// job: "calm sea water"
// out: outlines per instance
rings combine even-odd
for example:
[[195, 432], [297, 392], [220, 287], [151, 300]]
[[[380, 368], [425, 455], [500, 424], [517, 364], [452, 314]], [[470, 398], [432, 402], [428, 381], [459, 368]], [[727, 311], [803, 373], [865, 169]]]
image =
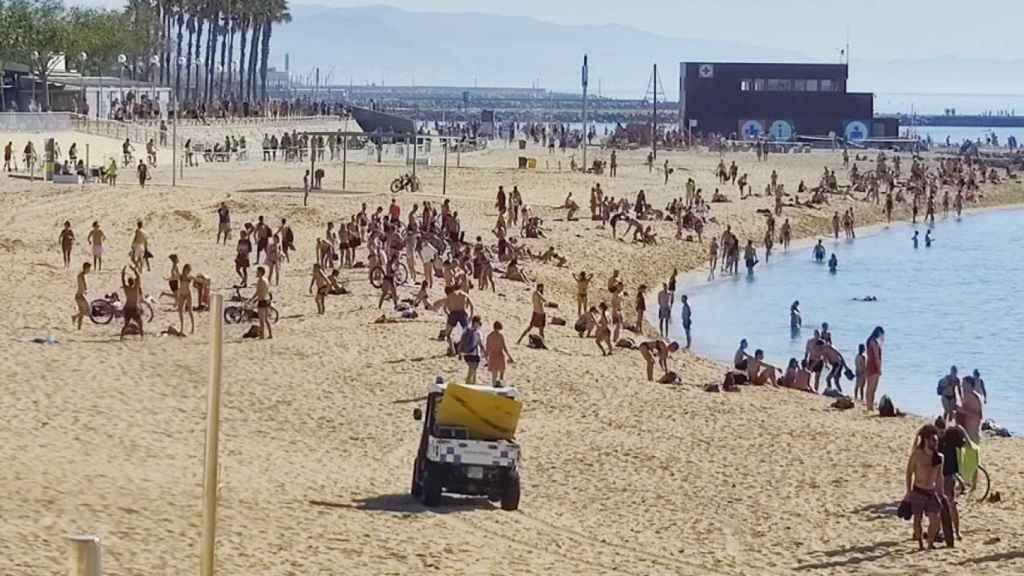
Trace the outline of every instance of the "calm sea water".
[[[825, 239], [829, 255], [834, 252], [840, 261], [837, 274], [830, 274], [826, 266], [812, 262], [810, 247], [790, 250], [789, 254], [773, 254], [770, 265], [758, 265], [752, 277], [742, 270], [739, 276], [684, 286], [678, 290], [688, 295], [693, 312], [694, 350], [720, 361], [730, 362], [741, 338], [748, 338], [751, 350], [763, 348], [769, 362], [783, 368], [790, 357], [802, 358], [805, 342], [822, 322], [829, 322], [834, 342], [852, 366], [858, 344], [864, 342], [876, 324], [885, 327], [884, 368], [879, 395], [888, 393], [902, 410], [925, 416], [941, 414], [941, 403], [935, 392], [936, 383], [955, 363], [963, 375], [976, 368], [981, 371], [989, 396], [986, 415], [1017, 433], [1024, 433], [1024, 387], [1018, 379], [1020, 362], [1015, 356], [1024, 350], [1024, 305], [1018, 293], [1024, 281], [1024, 211], [1014, 210], [935, 220], [933, 247], [924, 247], [925, 225], [895, 224], [875, 234], [852, 241]], [[804, 326], [800, 334], [790, 334], [789, 307], [794, 300], [800, 300]], [[678, 307], [673, 314], [673, 338], [681, 339]], [[911, 240], [914, 229], [920, 230], [920, 248], [915, 250]], [[877, 302], [857, 302], [854, 298], [877, 296]], [[853, 384], [843, 380], [844, 391], [851, 392]]]

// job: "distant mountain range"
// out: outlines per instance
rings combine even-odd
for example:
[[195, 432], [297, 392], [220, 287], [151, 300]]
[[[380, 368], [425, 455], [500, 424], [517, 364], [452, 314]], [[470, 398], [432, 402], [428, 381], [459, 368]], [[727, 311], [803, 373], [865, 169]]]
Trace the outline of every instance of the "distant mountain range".
[[[471, 13], [414, 12], [385, 6], [338, 7], [292, 4], [293, 22], [275, 30], [273, 45], [275, 65], [282, 66], [285, 52], [289, 55], [292, 74], [303, 75], [320, 66], [322, 83], [347, 84], [437, 85], [542, 87], [553, 90], [578, 91], [583, 53], [589, 53], [591, 91], [618, 98], [642, 98], [649, 87], [652, 63], [658, 63], [662, 87], [669, 99], [676, 99], [679, 61], [767, 61], [796, 62], [815, 61], [803, 54], [748, 44], [690, 38], [674, 38], [617, 25], [591, 26], [567, 26], [529, 18]], [[925, 60], [855, 61], [851, 67], [850, 90], [884, 93], [983, 93], [1003, 95], [1024, 94], [1024, 76], [1017, 74], [1024, 62], [937, 57]], [[898, 105], [898, 97], [886, 97], [893, 107]], [[1002, 99], [994, 97], [991, 104], [997, 108]]]

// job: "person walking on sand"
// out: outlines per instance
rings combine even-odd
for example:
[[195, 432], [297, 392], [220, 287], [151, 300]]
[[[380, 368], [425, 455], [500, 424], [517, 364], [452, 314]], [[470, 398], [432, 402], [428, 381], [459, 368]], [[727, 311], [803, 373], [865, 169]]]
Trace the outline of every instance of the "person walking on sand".
[[792, 228], [787, 217], [782, 225], [780, 229], [780, 240], [783, 246], [784, 251], [788, 252], [791, 240], [792, 232]]
[[881, 326], [877, 326], [872, 332], [866, 343], [866, 355], [867, 359], [865, 368], [866, 384], [866, 399], [865, 397], [866, 410], [869, 412], [873, 411], [875, 406], [875, 398], [880, 378], [882, 374], [882, 346], [884, 342], [884, 330]]
[[190, 333], [194, 334], [195, 330], [195, 323], [193, 309], [193, 304], [191, 291], [194, 278], [190, 264], [185, 264], [182, 269], [178, 277], [178, 285], [176, 301], [176, 305], [179, 317], [179, 333], [184, 335], [184, 316], [186, 312], [190, 319]]
[[476, 375], [481, 359], [481, 355], [486, 355], [487, 351], [480, 334], [481, 320], [480, 316], [473, 316], [467, 329], [462, 332], [458, 345], [459, 353], [467, 365], [467, 375], [465, 381], [465, 385], [476, 385]]
[[957, 367], [955, 365], [950, 368], [949, 373], [939, 380], [937, 390], [941, 398], [941, 402], [943, 409], [943, 419], [947, 422], [953, 422], [957, 408], [961, 403], [961, 399], [963, 395]]
[[92, 267], [90, 263], [86, 262], [82, 264], [82, 269], [77, 276], [76, 292], [74, 297], [77, 313], [72, 316], [72, 321], [79, 331], [81, 329], [83, 319], [89, 315], [89, 304], [86, 295], [88, 289], [86, 276], [90, 273]]
[[675, 342], [668, 344], [661, 340], [654, 340], [641, 343], [637, 349], [643, 357], [646, 363], [646, 373], [648, 381], [653, 381], [653, 374], [655, 363], [655, 357], [656, 355], [658, 364], [665, 373], [669, 372], [668, 363], [669, 355], [679, 349], [679, 344]]
[[858, 353], [855, 360], [855, 379], [854, 400], [864, 401], [864, 391], [866, 379], [866, 348], [865, 344], [859, 344]]
[[303, 207], [308, 206], [308, 198], [310, 190], [310, 171], [306, 169], [303, 179], [303, 186], [304, 192], [303, 203]]
[[102, 271], [103, 258], [104, 248], [105, 234], [102, 230], [98, 221], [93, 221], [91, 230], [87, 237], [87, 242], [90, 244], [93, 257], [93, 262], [92, 267], [98, 271]]
[[225, 202], [221, 202], [217, 210], [218, 222], [217, 243], [227, 244], [226, 243], [230, 236], [231, 228], [230, 212]]
[[531, 297], [532, 303], [532, 311], [530, 323], [518, 339], [517, 344], [521, 342], [533, 328], [537, 328], [541, 341], [545, 340], [544, 332], [546, 324], [546, 316], [544, 307], [547, 301], [544, 296], [544, 284], [538, 284]]
[[148, 236], [143, 228], [143, 221], [137, 221], [137, 226], [133, 234], [131, 242], [131, 249], [130, 253], [132, 265], [141, 270], [144, 263], [148, 267], [148, 259], [147, 254], [149, 253]]
[[445, 332], [445, 339], [448, 345], [449, 355], [455, 355], [455, 348], [451, 338], [451, 332], [457, 324], [463, 330], [467, 329], [469, 322], [469, 313], [474, 312], [474, 306], [467, 293], [460, 287], [445, 287], [446, 296], [443, 302], [447, 314]]
[[644, 316], [646, 309], [646, 294], [647, 288], [645, 284], [641, 284], [637, 289], [635, 300], [636, 319], [635, 328], [637, 332], [640, 332], [643, 324]]
[[686, 349], [691, 349], [691, 336], [692, 312], [688, 302], [688, 298], [685, 294], [681, 296], [681, 311], [682, 325], [686, 339]]
[[515, 363], [507, 348], [506, 342], [502, 333], [503, 327], [501, 321], [495, 321], [492, 330], [487, 337], [484, 346], [487, 361], [487, 365], [491, 375], [492, 386], [497, 387], [501, 387], [504, 381], [506, 366], [506, 358], [508, 364]]
[[674, 297], [673, 293], [669, 290], [667, 284], [663, 284], [662, 290], [658, 293], [659, 317], [659, 335], [663, 338], [667, 338], [671, 317], [671, 313]]
[[140, 159], [138, 165], [137, 169], [137, 173], [138, 179], [140, 186], [144, 188], [145, 184], [148, 179], [148, 167], [145, 162], [146, 161]]
[[257, 277], [255, 294], [253, 298], [256, 304], [259, 321], [259, 336], [261, 340], [265, 338], [271, 339], [273, 338], [271, 325], [268, 318], [269, 311], [271, 300], [270, 287], [265, 277], [265, 270], [263, 266], [258, 266], [256, 271]]
[[71, 227], [70, 221], [65, 221], [59, 236], [59, 241], [61, 248], [64, 268], [65, 270], [69, 269], [71, 261], [71, 254], [73, 245], [75, 241], [75, 235]]
[[942, 505], [939, 497], [944, 459], [942, 454], [938, 452], [938, 432], [934, 425], [926, 424], [919, 430], [906, 467], [905, 482], [906, 489], [904, 500], [909, 503], [913, 517], [913, 538], [917, 541], [920, 550], [926, 549], [922, 540], [922, 516], [927, 515], [929, 520], [927, 541], [928, 549], [934, 549], [934, 542], [940, 526], [940, 516]]
[[708, 279], [709, 281], [714, 280], [718, 261], [718, 242], [716, 238], [712, 237], [710, 243], [708, 256], [709, 260], [709, 274]]

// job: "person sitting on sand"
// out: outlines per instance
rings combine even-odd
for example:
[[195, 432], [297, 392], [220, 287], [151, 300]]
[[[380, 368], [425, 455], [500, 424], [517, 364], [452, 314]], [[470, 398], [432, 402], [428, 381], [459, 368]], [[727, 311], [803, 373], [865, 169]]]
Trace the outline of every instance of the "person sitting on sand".
[[942, 505], [939, 496], [942, 487], [940, 482], [944, 459], [942, 454], [938, 452], [938, 431], [932, 424], [922, 426], [918, 433], [906, 467], [905, 481], [906, 489], [904, 500], [909, 502], [913, 519], [913, 538], [917, 541], [920, 550], [926, 549], [922, 540], [922, 516], [927, 514], [929, 521], [927, 543], [929, 549], [934, 549], [934, 541], [939, 530]]
[[780, 382], [782, 386], [793, 389], [810, 393], [815, 393], [810, 383], [810, 379], [811, 373], [807, 370], [805, 362], [798, 362], [796, 358], [791, 358], [787, 367], [786, 372]]
[[752, 359], [749, 353], [745, 352], [748, 346], [748, 341], [745, 339], [741, 339], [737, 350], [734, 355], [733, 367], [737, 370], [746, 372]]
[[518, 260], [519, 259], [513, 258], [508, 263], [502, 278], [518, 282], [529, 282], [529, 279], [519, 265]]
[[648, 381], [653, 381], [653, 374], [655, 363], [655, 354], [657, 357], [658, 364], [665, 373], [669, 372], [668, 363], [669, 355], [679, 349], [679, 344], [675, 342], [668, 344], [661, 340], [653, 340], [641, 343], [637, 348], [643, 357], [646, 363], [646, 373]]
[[747, 373], [749, 381], [754, 385], [765, 385], [769, 384], [773, 386], [777, 385], [777, 379], [776, 374], [777, 368], [764, 362], [764, 353], [762, 349], [756, 350], [752, 360], [748, 362], [748, 368]]
[[[547, 263], [555, 259], [557, 267], [565, 267], [567, 264], [567, 259], [556, 252], [555, 248], [551, 246], [543, 253], [538, 257], [535, 258], [542, 263]], [[529, 256], [533, 257], [532, 252]]]
[[579, 316], [574, 326], [574, 328], [580, 338], [592, 338], [593, 332], [597, 325], [596, 318], [597, 312], [597, 308], [592, 306], [584, 313]]

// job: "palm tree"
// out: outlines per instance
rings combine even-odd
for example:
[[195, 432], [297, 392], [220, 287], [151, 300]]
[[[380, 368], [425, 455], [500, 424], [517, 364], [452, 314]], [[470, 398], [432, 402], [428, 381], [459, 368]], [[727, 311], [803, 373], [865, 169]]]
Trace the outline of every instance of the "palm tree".
[[245, 84], [247, 72], [246, 52], [247, 44], [247, 35], [251, 21], [252, 13], [251, 4], [244, 4], [238, 16], [240, 31], [240, 38], [239, 45], [240, 53], [238, 71], [238, 90], [237, 92], [239, 100], [244, 101], [248, 98], [245, 93]]
[[246, 97], [250, 102], [254, 101], [256, 96], [256, 82], [258, 66], [259, 48], [260, 40], [262, 36], [263, 18], [263, 9], [262, 2], [252, 7], [251, 17], [252, 23], [252, 33], [251, 35], [249, 55], [247, 92]]
[[291, 21], [291, 16], [288, 10], [288, 0], [269, 0], [269, 8], [265, 14], [264, 24], [262, 32], [262, 52], [260, 69], [261, 89], [260, 97], [264, 102], [266, 99], [267, 77], [270, 48], [273, 25], [277, 23], [287, 23]]

